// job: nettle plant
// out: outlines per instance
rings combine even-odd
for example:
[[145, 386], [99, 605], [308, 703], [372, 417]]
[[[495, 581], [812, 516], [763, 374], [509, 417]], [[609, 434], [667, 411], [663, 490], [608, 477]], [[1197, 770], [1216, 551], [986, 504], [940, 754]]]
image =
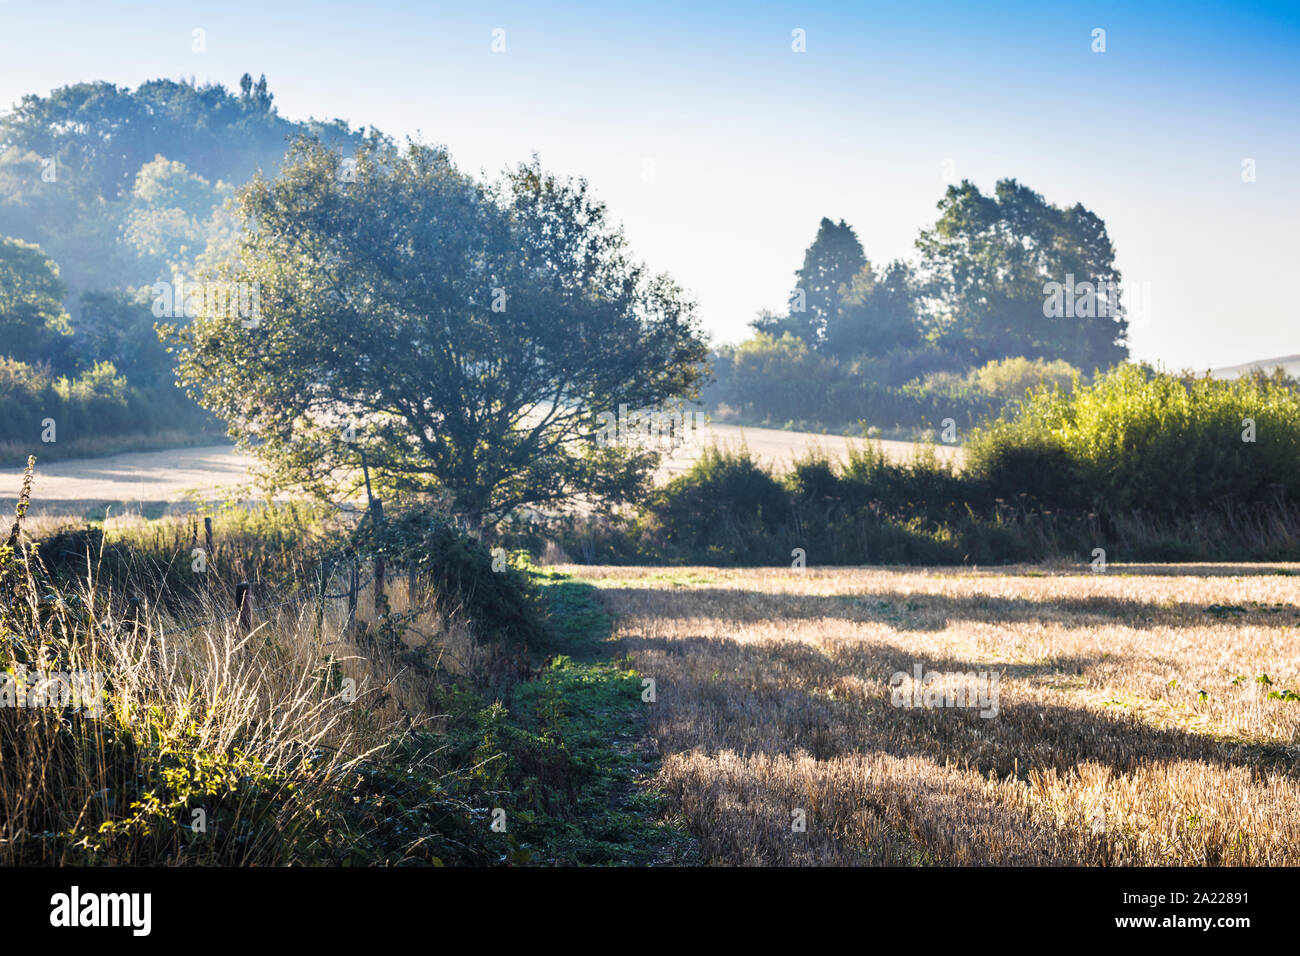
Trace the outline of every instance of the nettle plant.
[[365, 449], [380, 492], [436, 497], [475, 527], [491, 524], [513, 509], [587, 497], [618, 503], [643, 495], [659, 456], [652, 448], [595, 442], [592, 409], [660, 407], [697, 394], [707, 350], [692, 303], [668, 277], [652, 275], [629, 257], [624, 239], [583, 181], [559, 180], [533, 161], [510, 170], [497, 182], [483, 183], [461, 173], [442, 149], [372, 143], [358, 153], [347, 177], [340, 176], [341, 156], [314, 141], [300, 141], [277, 180], [256, 179], [239, 196], [245, 234], [236, 260], [223, 266], [221, 279], [251, 283], [261, 290], [259, 325], [246, 329], [226, 315], [203, 312], [178, 335], [180, 380], [201, 404], [228, 422], [232, 437], [258, 453], [272, 485], [303, 487], [328, 498], [356, 480], [359, 451]]

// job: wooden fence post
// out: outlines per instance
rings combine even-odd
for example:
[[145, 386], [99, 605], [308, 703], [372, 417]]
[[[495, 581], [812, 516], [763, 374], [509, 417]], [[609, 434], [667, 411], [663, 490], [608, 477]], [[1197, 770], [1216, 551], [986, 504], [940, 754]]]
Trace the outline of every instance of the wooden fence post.
[[205, 544], [206, 548], [205, 560], [208, 564], [212, 564], [214, 560], [213, 530], [211, 517], [204, 517]]
[[127, 612], [131, 627], [133, 637], [137, 637], [139, 633], [140, 623], [140, 606], [141, 602], [139, 597], [132, 592], [128, 599], [128, 608]]
[[416, 565], [413, 563], [408, 565], [407, 575], [408, 601], [409, 608], [413, 611], [416, 607], [418, 602], [418, 583]]
[[384, 594], [385, 586], [384, 576], [385, 566], [383, 555], [376, 555], [374, 562], [374, 609], [376, 614], [382, 616], [385, 612], [386, 603]]
[[327, 576], [323, 559], [318, 572], [318, 592], [316, 604], [314, 639], [319, 640], [322, 632], [325, 612], [327, 589]]
[[348, 592], [348, 605], [345, 631], [350, 634], [354, 630], [356, 623], [357, 602], [359, 586], [359, 559], [354, 557], [349, 563], [350, 569], [350, 582]]
[[252, 604], [251, 589], [247, 581], [241, 581], [235, 588], [235, 601], [238, 614], [238, 630], [241, 635], [248, 635], [252, 629]]

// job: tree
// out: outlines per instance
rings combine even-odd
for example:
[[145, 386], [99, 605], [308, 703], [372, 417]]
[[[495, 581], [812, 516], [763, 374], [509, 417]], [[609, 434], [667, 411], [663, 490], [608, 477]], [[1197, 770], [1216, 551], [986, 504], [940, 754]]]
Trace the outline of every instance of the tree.
[[868, 263], [853, 229], [843, 220], [836, 224], [827, 218], [822, 218], [815, 240], [806, 251], [802, 267], [796, 273], [797, 288], [805, 293], [810, 337], [804, 337], [810, 346], [817, 347], [823, 339], [827, 325], [837, 313], [843, 290]]
[[184, 164], [189, 171], [210, 181], [245, 182], [258, 170], [276, 171], [284, 155], [286, 138], [307, 132], [336, 147], [355, 148], [364, 136], [340, 121], [295, 123], [285, 119], [274, 109], [264, 76], [253, 86], [237, 97], [220, 84], [196, 84], [162, 79], [147, 81], [134, 90], [104, 82], [82, 83], [55, 89], [47, 96], [27, 95], [0, 122], [0, 151], [12, 146], [57, 161], [58, 168], [72, 172], [82, 202], [98, 197], [111, 202], [129, 196], [140, 168], [159, 154]]
[[144, 270], [142, 277], [170, 280], [175, 273], [191, 273], [196, 260], [206, 251], [211, 241], [222, 239], [229, 223], [221, 204], [233, 191], [223, 182], [214, 187], [206, 179], [189, 173], [184, 164], [158, 157], [141, 167], [126, 210], [121, 236], [137, 254]]
[[837, 224], [823, 217], [813, 242], [806, 250], [802, 266], [796, 272], [796, 287], [793, 291], [789, 311], [780, 317], [769, 312], [762, 313], [752, 324], [756, 332], [765, 333], [777, 338], [788, 333], [800, 338], [814, 349], [822, 346], [828, 323], [836, 315], [843, 290], [868, 263], [853, 228], [843, 220]]
[[845, 360], [866, 356], [880, 356], [899, 348], [909, 348], [918, 344], [920, 338], [914, 277], [911, 269], [905, 262], [895, 261], [888, 266], [883, 276], [877, 278], [869, 264], [865, 265], [845, 289], [835, 317], [827, 323], [824, 349], [830, 355]]
[[764, 417], [771, 414], [784, 415], [788, 418], [816, 418], [824, 396], [828, 370], [823, 359], [809, 348], [806, 342], [786, 332], [778, 338], [764, 332], [758, 333], [728, 352], [726, 375], [719, 373], [719, 400], [748, 417]]
[[[1126, 325], [1118, 293], [1120, 277], [1103, 220], [1079, 204], [1065, 209], [1046, 203], [1042, 196], [1012, 180], [999, 180], [993, 196], [985, 196], [969, 181], [949, 188], [939, 204], [940, 216], [933, 228], [923, 232], [917, 242], [927, 286], [929, 333], [940, 345], [967, 356], [972, 365], [1019, 354], [1030, 358], [1061, 358], [1082, 369], [1105, 368], [1127, 356]], [[1088, 283], [1100, 293], [1087, 309], [1055, 316], [1047, 306], [1046, 285], [1071, 282]]]
[[81, 297], [75, 327], [75, 350], [80, 366], [88, 368], [100, 361], [111, 362], [132, 385], [139, 387], [173, 386], [174, 363], [159, 340], [154, 328], [155, 320], [150, 305], [125, 292], [88, 292]]
[[[264, 77], [255, 83], [250, 76], [238, 95], [217, 84], [151, 80], [133, 90], [102, 82], [61, 87], [44, 96], [26, 95], [14, 110], [0, 117], [0, 233], [37, 243], [58, 262], [72, 303], [88, 290], [138, 287], [202, 259], [202, 235], [224, 234], [222, 183], [246, 183], [259, 169], [273, 175], [280, 167], [288, 143], [305, 132], [350, 155], [366, 136], [341, 120], [292, 122], [277, 114]], [[161, 185], [194, 187], [137, 194], [142, 177], [161, 176]], [[208, 209], [187, 207], [187, 202], [205, 190], [213, 196]]]
[[256, 450], [273, 485], [298, 485], [326, 497], [355, 486], [359, 450], [365, 448], [377, 482], [391, 494], [431, 494], [474, 523], [490, 522], [522, 505], [544, 505], [583, 496], [621, 502], [644, 492], [658, 456], [650, 449], [594, 442], [597, 413], [662, 405], [696, 395], [706, 348], [692, 305], [668, 276], [652, 276], [629, 257], [624, 240], [584, 181], [558, 180], [534, 159], [487, 186], [460, 172], [441, 149], [372, 143], [357, 154], [355, 176], [342, 176], [341, 157], [317, 141], [297, 143], [282, 174], [273, 181], [260, 177], [240, 193], [240, 214], [249, 229], [223, 279], [253, 284], [261, 299], [255, 324], [209, 307], [179, 333], [181, 380], [201, 404], [227, 421], [232, 436]]
[[59, 371], [66, 368], [67, 338], [73, 333], [62, 304], [64, 290], [57, 266], [38, 246], [20, 240], [0, 238], [0, 348], [6, 356], [24, 363], [51, 362]]

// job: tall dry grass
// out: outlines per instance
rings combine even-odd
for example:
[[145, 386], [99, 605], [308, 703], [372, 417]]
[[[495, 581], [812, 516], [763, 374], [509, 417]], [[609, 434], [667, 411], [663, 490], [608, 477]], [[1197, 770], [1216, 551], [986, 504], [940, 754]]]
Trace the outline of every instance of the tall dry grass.
[[[104, 679], [102, 700], [0, 707], [0, 864], [213, 864], [232, 865], [345, 862], [358, 831], [351, 804], [369, 769], [417, 734], [440, 726], [426, 668], [412, 668], [411, 649], [423, 646], [440, 674], [481, 676], [501, 666], [499, 648], [481, 646], [459, 620], [455, 609], [437, 606], [426, 592], [409, 600], [404, 588], [390, 589], [390, 615], [403, 618], [402, 643], [362, 640], [346, 626], [343, 602], [303, 602], [257, 609], [255, 629], [241, 634], [224, 588], [191, 593], [180, 607], [129, 603], [125, 594], [100, 577], [97, 556], [88, 550], [80, 579], [52, 590], [28, 541], [19, 536], [6, 583], [11, 614], [0, 634], [0, 672], [97, 673]], [[358, 620], [374, 634], [373, 597], [367, 588], [360, 596]], [[411, 833], [412, 847], [426, 835]]]
[[[1300, 775], [1296, 766], [1300, 703], [1281, 692], [1300, 690], [1300, 612], [1295, 605], [1297, 566], [1113, 566], [1103, 575], [1066, 567], [976, 571], [849, 569], [768, 570], [582, 568], [617, 616], [616, 641], [657, 688], [648, 723], [664, 761], [657, 779], [689, 823], [707, 861], [725, 864], [876, 864], [1295, 865], [1300, 863]], [[985, 720], [975, 709], [894, 707], [888, 681], [916, 664], [943, 673], [1000, 670], [999, 713]], [[803, 811], [807, 831], [796, 830], [794, 811]]]

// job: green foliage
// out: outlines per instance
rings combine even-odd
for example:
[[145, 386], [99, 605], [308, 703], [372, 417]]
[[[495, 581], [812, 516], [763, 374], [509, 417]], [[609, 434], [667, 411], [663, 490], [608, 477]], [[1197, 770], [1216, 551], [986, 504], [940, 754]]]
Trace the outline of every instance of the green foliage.
[[809, 564], [982, 564], [1059, 559], [1086, 562], [1096, 546], [1106, 548], [1110, 561], [1292, 560], [1300, 556], [1300, 502], [1277, 498], [1278, 488], [1260, 484], [1258, 499], [1185, 499], [1186, 506], [1171, 510], [1153, 496], [1135, 496], [1115, 503], [1084, 494], [1086, 472], [1042, 427], [1014, 430], [1001, 423], [979, 438], [977, 462], [960, 473], [925, 448], [910, 461], [894, 461], [872, 446], [856, 449], [839, 465], [814, 452], [795, 462], [790, 473], [779, 482], [742, 452], [709, 451], [693, 469], [661, 488], [636, 516], [625, 519], [559, 519], [508, 532], [505, 539], [540, 553], [556, 546], [579, 561], [622, 564], [788, 565], [793, 548], [804, 547]]
[[73, 333], [61, 302], [65, 291], [57, 265], [35, 244], [0, 236], [0, 347], [9, 358], [30, 363], [55, 360], [64, 368], [66, 349], [64, 340]]
[[39, 243], [60, 266], [74, 303], [86, 292], [134, 289], [156, 279], [170, 279], [173, 267], [188, 272], [202, 261], [206, 242], [230, 240], [230, 224], [219, 207], [228, 190], [222, 183], [243, 184], [259, 170], [276, 171], [283, 160], [286, 142], [304, 133], [318, 136], [332, 148], [354, 150], [363, 136], [338, 120], [329, 124], [290, 122], [277, 114], [263, 80], [236, 96], [222, 86], [154, 79], [133, 90], [106, 83], [83, 83], [56, 89], [47, 96], [30, 95], [0, 120], [0, 233]]
[[225, 182], [214, 186], [202, 177], [190, 173], [182, 163], [166, 159], [160, 155], [140, 168], [124, 214], [122, 236], [140, 258], [145, 275], [166, 279], [177, 273], [193, 273], [195, 265], [213, 243], [234, 242], [235, 221], [222, 207], [226, 200], [233, 197], [233, 191]]
[[[1127, 327], [1111, 245], [1103, 221], [1081, 205], [1060, 209], [1013, 180], [1002, 180], [987, 198], [968, 182], [949, 188], [939, 205], [940, 219], [916, 241], [922, 258], [918, 269], [896, 260], [880, 275], [870, 266], [850, 225], [823, 219], [795, 280], [807, 297], [806, 311], [762, 312], [754, 322], [755, 337], [736, 348], [720, 348], [713, 357], [717, 383], [706, 395], [719, 417], [764, 424], [805, 423], [810, 430], [839, 429], [858, 420], [887, 431], [926, 431], [948, 417], [965, 429], [999, 412], [1005, 402], [1021, 398], [1026, 388], [1042, 383], [1069, 383], [1075, 369], [1105, 368], [1125, 358]], [[1072, 283], [1091, 283], [1098, 299], [1082, 298], [1063, 315], [1048, 306], [1050, 290]]]
[[[174, 389], [148, 391], [130, 388], [111, 363], [101, 362], [74, 378], [53, 378], [44, 367], [33, 367], [0, 356], [0, 466], [17, 467], [29, 454], [39, 453], [43, 460], [109, 453], [120, 450], [120, 440], [165, 433], [172, 435], [172, 442], [219, 440], [220, 435], [212, 418]], [[53, 419], [56, 429], [54, 443], [44, 443], [45, 419]]]
[[[1278, 500], [1300, 503], [1300, 392], [1261, 375], [1229, 381], [1156, 373], [1138, 366], [1122, 366], [1071, 392], [1058, 388], [1031, 394], [1013, 420], [1002, 419], [975, 435], [970, 446], [970, 468], [1002, 496], [1026, 492], [1052, 505], [1086, 506], [1105, 514], [1137, 510], [1165, 517], [1227, 506], [1250, 508]], [[1255, 441], [1245, 441], [1246, 418], [1255, 421]]]
[[596, 660], [600, 641], [609, 635], [609, 624], [590, 585], [557, 575], [544, 577], [542, 591], [573, 655], [556, 655], [535, 679], [517, 686], [508, 705], [495, 704], [479, 712], [474, 728], [477, 746], [468, 756], [475, 768], [469, 785], [500, 796], [486, 804], [506, 809], [507, 833], [492, 837], [504, 862], [541, 864], [642, 865], [690, 857], [690, 840], [680, 828], [660, 822], [661, 802], [657, 793], [641, 791], [634, 780], [650, 771], [650, 757], [635, 750], [618, 748], [614, 741], [635, 739], [642, 717], [641, 676], [621, 662]]
[[918, 292], [911, 267], [900, 260], [889, 265], [882, 276], [876, 277], [868, 263], [845, 290], [836, 315], [826, 324], [825, 351], [845, 361], [864, 356], [880, 357], [897, 350], [912, 348], [920, 344], [920, 330]]
[[694, 394], [705, 352], [693, 306], [667, 277], [650, 275], [629, 259], [624, 241], [584, 182], [559, 180], [532, 162], [488, 187], [457, 170], [445, 152], [413, 144], [405, 151], [373, 146], [358, 153], [355, 182], [340, 174], [341, 157], [318, 142], [301, 141], [279, 179], [259, 179], [241, 193], [241, 216], [256, 223], [224, 278], [256, 284], [261, 290], [261, 326], [247, 330], [229, 315], [205, 313], [180, 332], [182, 380], [203, 405], [231, 423], [231, 434], [254, 449], [277, 480], [333, 498], [342, 478], [355, 480], [358, 445], [365, 449], [385, 498], [413, 492], [433, 495], [475, 525], [492, 522], [519, 505], [559, 503], [578, 495], [625, 501], [642, 492], [658, 456], [639, 449], [597, 446], [592, 434], [597, 412], [656, 406]]
[[138, 295], [122, 292], [88, 292], [82, 296], [74, 326], [73, 346], [79, 366], [92, 367], [98, 362], [111, 362], [134, 388], [145, 390], [174, 390], [174, 362], [160, 342], [154, 327], [156, 321], [148, 301]]
[[969, 382], [982, 393], [1008, 400], [1017, 400], [1023, 398], [1028, 390], [1044, 387], [1072, 388], [1074, 383], [1080, 376], [1080, 371], [1063, 360], [1028, 359], [1020, 355], [1000, 360], [992, 360], [969, 374]]
[[1103, 221], [1080, 204], [1063, 208], [1048, 204], [1042, 196], [1013, 180], [1000, 180], [992, 196], [985, 196], [968, 180], [949, 188], [939, 204], [940, 219], [916, 241], [932, 305], [926, 316], [927, 334], [939, 345], [968, 356], [974, 364], [1017, 354], [1033, 358], [1060, 358], [1086, 370], [1108, 367], [1126, 357], [1127, 324], [1117, 295], [1105, 299], [1113, 314], [1046, 316], [1045, 284], [1055, 282], [1119, 283], [1121, 277], [1114, 265], [1114, 252]]
[[160, 154], [183, 164], [208, 181], [246, 182], [260, 169], [274, 169], [283, 156], [285, 140], [309, 131], [332, 145], [357, 145], [361, 137], [341, 122], [299, 124], [283, 119], [275, 109], [263, 76], [255, 90], [250, 81], [237, 96], [220, 84], [203, 85], [162, 79], [145, 82], [134, 91], [105, 82], [81, 83], [56, 89], [47, 96], [27, 95], [0, 123], [0, 148], [16, 148], [56, 159], [59, 167], [77, 171], [78, 189], [87, 195], [111, 201], [129, 195], [141, 168]]
[[32, 584], [32, 579], [18, 549], [21, 526], [30, 504], [35, 462], [34, 456], [27, 459], [15, 509], [14, 522], [5, 534], [4, 543], [0, 545], [0, 648], [7, 650], [10, 641], [20, 638], [30, 630], [36, 596]]
[[723, 347], [712, 357], [716, 384], [705, 393], [706, 402], [729, 411], [718, 418], [779, 427], [787, 422], [813, 423], [810, 427], [847, 428], [865, 425], [890, 430], [904, 428], [915, 432], [938, 428], [943, 419], [951, 417], [963, 431], [999, 412], [1005, 403], [965, 385], [940, 390], [916, 382], [902, 383], [919, 369], [947, 365], [947, 358], [932, 349], [919, 354], [903, 348], [876, 360], [863, 358], [849, 364], [817, 353], [788, 332], [778, 339], [760, 332], [736, 348]]
[[759, 563], [776, 560], [784, 553], [771, 537], [789, 521], [790, 505], [785, 492], [770, 472], [755, 463], [746, 449], [734, 453], [709, 446], [687, 472], [672, 479], [665, 487], [656, 491], [645, 508], [645, 536], [656, 550], [666, 554], [709, 555], [708, 563], [730, 563], [728, 559], [740, 553]]
[[454, 523], [426, 508], [413, 508], [385, 518], [380, 526], [367, 519], [353, 539], [358, 551], [383, 555], [395, 572], [414, 566], [422, 581], [434, 591], [445, 610], [465, 616], [483, 639], [501, 639], [532, 646], [543, 646], [548, 638], [544, 615], [536, 590], [524, 572], [494, 558], [492, 552], [476, 538], [456, 527]]
[[779, 337], [789, 333], [814, 349], [822, 348], [829, 325], [839, 310], [841, 299], [863, 269], [870, 276], [869, 267], [853, 228], [842, 220], [837, 224], [823, 217], [813, 242], [806, 251], [802, 266], [795, 273], [795, 288], [789, 310], [782, 316], [764, 314], [754, 323], [755, 331]]

